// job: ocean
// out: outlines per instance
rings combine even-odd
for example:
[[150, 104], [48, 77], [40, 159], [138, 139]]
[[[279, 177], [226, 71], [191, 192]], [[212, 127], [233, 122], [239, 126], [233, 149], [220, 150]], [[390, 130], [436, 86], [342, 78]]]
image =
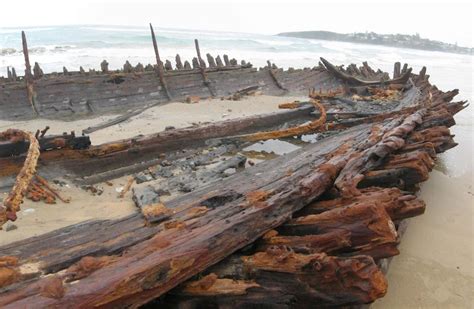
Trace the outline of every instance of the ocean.
[[[454, 99], [473, 101], [473, 56], [371, 45], [292, 38], [257, 34], [169, 29], [154, 27], [162, 60], [168, 59], [174, 64], [174, 58], [178, 52], [183, 60], [190, 60], [195, 56], [194, 39], [199, 39], [202, 54], [209, 53], [214, 56], [226, 54], [231, 58], [249, 61], [256, 67], [264, 66], [268, 60], [283, 68], [293, 67], [298, 68], [316, 66], [321, 56], [336, 64], [361, 63], [366, 60], [374, 68], [378, 68], [392, 73], [395, 60], [408, 64], [417, 72], [425, 65], [431, 81], [442, 90], [460, 89], [460, 95]], [[139, 62], [143, 64], [154, 63], [154, 54], [148, 25], [144, 23], [144, 27], [79, 25], [75, 26], [58, 26], [31, 28], [0, 28], [0, 76], [6, 76], [7, 66], [13, 66], [19, 75], [23, 73], [24, 63], [21, 45], [21, 29], [26, 32], [30, 54], [30, 61], [39, 63], [44, 72], [61, 72], [64, 65], [70, 70], [79, 70], [79, 65], [87, 70], [91, 68], [98, 70], [102, 60], [106, 59], [111, 69], [121, 68], [127, 59], [133, 66]], [[459, 146], [442, 155], [437, 167], [450, 176], [472, 175], [474, 155], [473, 150], [474, 123], [473, 108], [470, 106], [456, 116], [457, 125], [452, 128]]]

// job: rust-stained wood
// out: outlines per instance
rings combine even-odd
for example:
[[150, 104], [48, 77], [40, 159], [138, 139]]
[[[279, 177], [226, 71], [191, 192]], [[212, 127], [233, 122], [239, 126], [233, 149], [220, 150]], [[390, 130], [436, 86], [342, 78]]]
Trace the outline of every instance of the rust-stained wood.
[[379, 208], [384, 208], [392, 220], [400, 220], [423, 214], [425, 209], [425, 203], [414, 196], [410, 194], [404, 194], [399, 188], [390, 188], [368, 187], [370, 188], [361, 189], [361, 195], [348, 198], [341, 197], [328, 200], [318, 201], [309, 205], [302, 210], [298, 215], [306, 215], [319, 214], [333, 209], [352, 205], [369, 204], [375, 205]]
[[32, 133], [14, 129], [10, 129], [4, 132], [0, 132], [0, 140], [5, 139], [9, 139], [13, 136], [18, 139], [27, 140], [29, 141], [29, 147], [27, 155], [22, 168], [17, 176], [13, 187], [8, 195], [3, 202], [3, 206], [0, 207], [0, 228], [8, 221], [15, 221], [17, 217], [16, 214], [20, 209], [20, 205], [31, 181], [36, 171], [36, 165], [40, 154], [39, 143]]
[[[360, 194], [352, 197], [340, 197], [311, 204], [295, 214], [296, 218], [279, 228], [281, 235], [274, 231], [267, 232], [257, 244], [256, 249], [260, 254], [277, 252], [276, 257], [280, 265], [296, 252], [303, 256], [320, 252], [348, 255], [362, 253], [370, 255], [376, 258], [389, 257], [397, 254], [395, 226], [390, 219], [398, 221], [402, 219], [422, 214], [426, 205], [414, 196], [394, 188], [386, 189], [373, 187], [360, 190]], [[233, 297], [219, 292], [218, 288], [214, 289], [212, 295], [185, 293], [179, 287], [157, 304], [174, 307], [185, 306], [192, 308], [205, 305], [223, 306], [231, 304], [235, 307], [272, 305], [304, 305], [307, 298], [311, 299], [311, 305], [357, 304], [357, 299], [348, 297], [343, 300], [337, 297], [323, 299], [311, 298], [320, 294], [310, 293], [306, 290], [300, 294], [298, 289], [293, 289], [293, 281], [286, 279], [280, 290], [278, 283], [281, 279], [280, 270], [270, 269], [271, 262], [265, 261], [262, 266], [266, 272], [266, 281], [258, 280], [258, 275], [240, 266], [240, 254], [235, 254], [208, 270], [217, 277], [251, 280], [260, 286]], [[306, 287], [311, 281], [298, 276], [298, 281]], [[419, 134], [415, 131], [409, 135]], [[437, 138], [434, 133], [431, 138]], [[324, 284], [317, 287], [324, 288]], [[291, 274], [292, 270], [286, 270]], [[331, 291], [337, 293], [337, 289]]]
[[398, 242], [394, 224], [383, 207], [378, 207], [375, 203], [365, 202], [367, 203], [351, 205], [340, 207], [318, 214], [304, 216], [296, 218], [288, 222], [278, 229], [285, 235], [296, 235], [312, 234], [317, 235], [337, 231], [342, 229], [350, 233], [349, 239], [350, 246], [339, 251], [348, 254], [362, 254], [369, 255], [377, 259], [389, 257], [399, 254], [397, 248]]
[[[210, 185], [144, 212], [149, 222], [158, 221], [156, 225], [145, 226], [140, 215], [131, 216], [114, 223], [97, 222], [48, 234], [41, 241], [27, 240], [0, 249], [5, 256], [17, 251], [18, 261], [7, 266], [3, 292], [0, 296], [0, 306], [18, 307], [32, 303], [39, 307], [54, 306], [138, 306], [166, 292], [180, 283], [207, 269], [205, 277], [185, 283], [182, 288], [173, 291], [166, 304], [191, 307], [201, 305], [224, 306], [232, 304], [236, 307], [270, 305], [352, 305], [370, 302], [385, 294], [386, 282], [372, 257], [377, 259], [396, 255], [398, 239], [392, 222], [423, 213], [425, 205], [414, 196], [396, 189], [361, 188], [377, 172], [380, 179], [389, 179], [388, 171], [406, 169], [425, 176], [432, 167], [435, 154], [455, 146], [447, 127], [455, 123], [451, 116], [464, 107], [466, 102], [448, 103], [457, 92], [443, 93], [429, 85], [426, 78], [413, 76], [413, 84], [420, 92], [419, 101], [409, 99], [413, 92], [404, 89], [405, 103], [396, 105], [395, 113], [367, 119], [356, 127], [346, 126], [344, 132], [330, 136], [314, 145], [309, 145], [294, 153], [266, 162], [228, 178], [217, 184]], [[118, 142], [87, 152], [94, 157], [105, 157], [135, 148], [137, 144], [151, 142], [148, 138], [132, 140], [130, 145]], [[373, 79], [385, 78], [365, 63], [360, 70], [365, 77]], [[260, 237], [264, 237], [250, 247], [215, 266], [211, 266]], [[17, 272], [29, 264], [37, 265], [35, 273]], [[323, 194], [330, 200], [314, 201]], [[328, 256], [320, 252], [336, 253], [339, 257]], [[415, 183], [425, 178], [409, 178]], [[58, 244], [52, 247], [48, 243]]]
[[[49, 298], [30, 292], [32, 287], [25, 286], [15, 291], [8, 292], [0, 297], [0, 304], [20, 305], [24, 302], [34, 302], [39, 307], [53, 305], [66, 305], [74, 299], [75, 305], [90, 306], [95, 305], [132, 304], [136, 306], [165, 292], [179, 283], [222, 259], [231, 252], [253, 241], [270, 229], [275, 228], [288, 218], [290, 214], [300, 209], [313, 200], [331, 186], [339, 171], [352, 170], [350, 157], [358, 153], [360, 158], [367, 156], [366, 160], [370, 158], [374, 150], [383, 148], [386, 152], [379, 152], [380, 157], [388, 155], [393, 148], [388, 147], [383, 133], [413, 130], [412, 122], [417, 121], [419, 115], [407, 118], [403, 121], [386, 122], [375, 135], [362, 129], [344, 133], [339, 137], [350, 144], [334, 151], [340, 143], [336, 143], [326, 140], [324, 148], [312, 145], [311, 149], [320, 149], [315, 152], [304, 152], [294, 157], [290, 162], [304, 164], [299, 168], [291, 164], [293, 173], [285, 172], [286, 177], [276, 179], [267, 176], [267, 181], [259, 183], [259, 189], [268, 193], [257, 201], [246, 196], [252, 191], [235, 192], [235, 187], [223, 198], [221, 193], [211, 199], [213, 195], [196, 199], [197, 195], [191, 195], [196, 206], [206, 205], [212, 209], [198, 218], [182, 219], [176, 228], [165, 229], [149, 240], [131, 247], [113, 263], [102, 268], [71, 285], [65, 283], [64, 294], [61, 298]], [[323, 149], [332, 154], [326, 159], [321, 158]], [[368, 160], [365, 169], [375, 168], [375, 164]], [[367, 134], [372, 134], [371, 142], [366, 142]], [[43, 278], [34, 284], [42, 284]], [[180, 205], [190, 205], [181, 201]], [[129, 268], [124, 265], [134, 265]], [[12, 302], [12, 297], [18, 300]]]
[[151, 33], [154, 50], [157, 64], [157, 71], [159, 76], [160, 82], [169, 100], [173, 99], [172, 98], [170, 93], [168, 89], [167, 83], [164, 76], [163, 68], [163, 64], [160, 58], [159, 52], [156, 40], [156, 37], [151, 23], [149, 24]]
[[26, 35], [24, 31], [22, 31], [22, 45], [25, 63], [25, 80], [28, 100], [35, 114], [38, 115], [39, 113], [36, 106], [35, 100], [36, 94], [34, 88], [34, 83], [31, 71], [31, 66], [29, 58], [29, 53], [27, 44]]
[[[296, 306], [305, 307], [319, 307], [362, 304], [370, 302], [385, 295], [387, 288], [387, 281], [370, 256], [339, 257], [329, 256], [323, 253], [315, 253], [306, 255], [293, 252], [283, 247], [276, 247], [248, 256], [236, 257], [232, 262], [233, 268], [226, 268], [220, 264], [210, 269], [216, 273], [210, 278], [214, 281], [192, 281], [173, 291], [162, 300], [155, 304], [172, 308], [179, 308], [183, 306], [190, 308], [214, 307], [221, 308], [229, 307], [236, 308], [290, 308]], [[237, 278], [241, 282], [246, 282], [255, 285], [238, 294], [230, 294], [224, 289], [214, 285], [225, 276], [227, 278]], [[198, 286], [201, 282], [200, 289], [189, 290], [189, 286]], [[206, 287], [209, 291], [206, 295]]]
[[324, 107], [319, 100], [311, 99], [310, 101], [319, 111], [319, 118], [310, 122], [310, 123], [299, 126], [283, 129], [273, 131], [263, 132], [259, 132], [251, 134], [237, 136], [225, 138], [226, 141], [230, 140], [235, 141], [243, 141], [248, 142], [261, 141], [265, 140], [282, 138], [295, 136], [299, 136], [304, 134], [313, 133], [319, 129], [324, 132], [324, 125], [326, 121], [327, 117], [326, 111]]

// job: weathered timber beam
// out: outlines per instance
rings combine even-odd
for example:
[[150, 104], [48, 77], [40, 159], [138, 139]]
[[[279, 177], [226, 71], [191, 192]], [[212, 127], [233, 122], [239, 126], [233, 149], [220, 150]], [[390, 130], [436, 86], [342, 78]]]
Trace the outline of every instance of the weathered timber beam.
[[428, 153], [422, 150], [418, 150], [414, 151], [390, 156], [387, 162], [382, 169], [377, 169], [366, 173], [364, 178], [359, 185], [363, 187], [376, 185], [386, 187], [398, 187], [406, 189], [413, 185], [427, 180], [430, 172], [434, 166], [434, 162]]
[[37, 110], [36, 103], [36, 94], [34, 88], [34, 83], [31, 71], [31, 66], [29, 58], [29, 53], [27, 44], [26, 35], [24, 31], [22, 31], [22, 45], [25, 63], [25, 80], [28, 100], [33, 110], [36, 115], [39, 115], [38, 108]]
[[216, 95], [214, 91], [211, 86], [211, 82], [210, 82], [206, 72], [205, 63], [203, 59], [201, 58], [201, 54], [198, 40], [196, 38], [194, 41], [197, 55], [199, 63], [199, 70], [200, 70], [204, 85], [207, 87], [211, 95], [211, 96], [215, 97]]
[[268, 72], [269, 72], [271, 78], [274, 82], [278, 88], [286, 92], [290, 91], [278, 80], [278, 79], [272, 67], [272, 65], [270, 61], [267, 61], [268, 68]]
[[[86, 171], [96, 174], [116, 168], [150, 160], [156, 160], [157, 154], [167, 153], [188, 147], [199, 147], [204, 145], [207, 140], [236, 134], [237, 132], [248, 133], [276, 127], [286, 122], [311, 120], [314, 107], [309, 105], [297, 109], [250, 116], [217, 122], [197, 127], [189, 127], [165, 131], [145, 136], [115, 141], [92, 146], [87, 149], [71, 151], [59, 150], [43, 152], [41, 156], [43, 162], [63, 162], [70, 161], [72, 164], [67, 164], [67, 168], [81, 175], [89, 175]], [[19, 168], [0, 170], [0, 175], [5, 176], [18, 172]], [[10, 166], [15, 161], [15, 157], [0, 159], [0, 163]]]
[[[385, 294], [387, 289], [387, 283], [382, 273], [371, 258], [367, 256], [356, 256], [349, 258], [328, 256], [323, 253], [304, 255], [286, 251], [282, 249], [274, 249], [235, 259], [234, 267], [228, 270], [217, 267], [213, 269], [217, 273], [212, 273], [199, 280], [188, 282], [178, 289], [174, 290], [161, 301], [157, 301], [156, 304], [172, 308], [201, 308], [205, 307], [228, 308], [287, 308], [300, 307], [304, 308], [362, 304], [371, 302]], [[226, 284], [226, 278], [241, 278], [233, 285]]]
[[169, 100], [173, 99], [172, 98], [170, 93], [168, 89], [167, 83], [164, 76], [163, 68], [163, 64], [160, 58], [159, 54], [158, 45], [157, 47], [156, 37], [151, 23], [149, 24], [152, 38], [155, 55], [157, 64], [157, 71], [159, 76], [160, 82], [165, 92], [165, 93]]
[[319, 111], [319, 118], [310, 122], [310, 123], [299, 126], [289, 128], [266, 132], [259, 132], [251, 134], [240, 135], [231, 137], [224, 138], [223, 140], [227, 142], [231, 141], [240, 142], [249, 142], [265, 140], [282, 138], [301, 135], [313, 132], [323, 127], [327, 119], [325, 107], [318, 101], [320, 100], [312, 99], [310, 101]]
[[437, 153], [441, 153], [458, 145], [454, 141], [449, 129], [444, 126], [435, 126], [422, 130], [413, 132], [409, 137], [408, 141], [409, 143], [406, 148], [412, 145], [418, 145], [423, 144], [430, 143], [436, 152]]
[[350, 233], [349, 240], [350, 245], [338, 252], [346, 254], [360, 254], [369, 255], [376, 259], [391, 257], [398, 254], [397, 245], [398, 245], [397, 236], [394, 225], [389, 216], [383, 207], [379, 207], [374, 202], [367, 202], [359, 204], [354, 204], [335, 208], [319, 214], [310, 215], [294, 218], [277, 229], [281, 234], [290, 236], [309, 235], [319, 235], [340, 230], [348, 231]]
[[362, 85], [367, 86], [372, 85], [395, 84], [405, 84], [408, 80], [412, 71], [410, 67], [402, 76], [390, 80], [382, 81], [365, 81], [352, 76], [346, 73], [342, 72], [327, 60], [321, 57], [321, 61], [324, 65], [327, 71], [333, 75], [337, 78], [351, 85]]
[[[40, 151], [45, 151], [55, 149], [62, 149], [66, 148], [71, 149], [84, 149], [88, 148], [91, 144], [89, 136], [76, 136], [73, 134], [64, 134], [62, 135], [55, 135], [39, 137], [37, 138], [39, 143]], [[19, 140], [21, 141], [15, 140], [0, 141], [0, 158], [6, 158], [26, 153], [29, 147], [29, 141], [25, 140]]]
[[[337, 229], [324, 233], [312, 233], [301, 235], [280, 235], [277, 230], [272, 230], [268, 232], [259, 240], [255, 244], [257, 251], [265, 251], [274, 246], [285, 246], [297, 253], [303, 254], [324, 253], [334, 255], [333, 253], [352, 247], [351, 239], [352, 235], [350, 231], [343, 229]], [[309, 205], [302, 209], [303, 212]], [[220, 263], [225, 263], [224, 261]]]
[[424, 213], [425, 209], [425, 203], [417, 198], [413, 195], [405, 193], [396, 188], [389, 188], [369, 187], [361, 190], [361, 195], [349, 198], [340, 197], [333, 199], [314, 202], [306, 207], [300, 212], [297, 214], [302, 216], [323, 213], [330, 210], [351, 205], [355, 205], [368, 203], [375, 205], [380, 208], [384, 208], [392, 220], [396, 221], [420, 215]]
[[395, 62], [394, 67], [393, 78], [396, 79], [394, 78], [399, 78], [401, 74], [400, 69], [401, 71], [400, 66], [401, 66], [400, 62]]
[[[429, 112], [425, 109], [422, 109], [406, 117], [400, 125], [383, 136], [383, 139], [375, 145], [372, 139], [373, 135], [366, 141], [371, 146], [364, 151], [364, 155], [352, 157], [350, 160], [341, 172], [335, 182], [336, 188], [340, 191], [342, 196], [348, 196], [346, 197], [361, 195], [357, 187], [358, 183], [364, 178], [363, 174], [377, 166], [381, 165], [381, 159], [386, 157], [389, 154], [403, 147], [406, 144], [404, 138], [415, 129], [416, 126], [423, 123], [423, 117]], [[378, 127], [373, 133], [377, 135]]]

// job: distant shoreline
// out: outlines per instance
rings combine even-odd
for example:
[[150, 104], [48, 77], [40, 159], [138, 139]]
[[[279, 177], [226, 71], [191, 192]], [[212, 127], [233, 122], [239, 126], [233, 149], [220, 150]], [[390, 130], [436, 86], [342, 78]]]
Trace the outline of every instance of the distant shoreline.
[[297, 32], [285, 32], [277, 34], [277, 36], [324, 40], [366, 44], [407, 48], [430, 51], [436, 51], [460, 54], [473, 55], [474, 48], [457, 46], [456, 44], [451, 44], [433, 40], [422, 38], [417, 34], [416, 35], [396, 34], [378, 34], [373, 32], [344, 34], [327, 31], [301, 31]]

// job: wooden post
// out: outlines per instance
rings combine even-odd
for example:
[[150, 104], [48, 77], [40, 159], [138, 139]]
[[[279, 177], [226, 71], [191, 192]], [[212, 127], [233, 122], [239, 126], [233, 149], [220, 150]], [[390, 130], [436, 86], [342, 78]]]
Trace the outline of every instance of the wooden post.
[[290, 91], [289, 90], [281, 84], [274, 72], [272, 68], [272, 65], [270, 61], [268, 60], [267, 59], [268, 71], [272, 79], [275, 83], [278, 88], [286, 92]]
[[401, 66], [400, 62], [395, 62], [394, 67], [393, 78], [396, 78], [400, 77], [401, 73]]
[[200, 50], [199, 43], [197, 39], [195, 39], [194, 42], [195, 42], [195, 46], [197, 54], [197, 59], [198, 57], [199, 64], [201, 68], [205, 68], [205, 65], [201, 56]]
[[177, 54], [175, 60], [176, 58], [176, 69], [178, 70], [182, 70], [184, 68], [180, 57], [179, 54]]
[[22, 44], [25, 62], [25, 79], [28, 99], [32, 108], [36, 115], [38, 115], [39, 114], [35, 104], [35, 95], [31, 70], [31, 65], [30, 65], [28, 49], [25, 32], [23, 30], [22, 33]]
[[197, 54], [199, 64], [199, 68], [202, 76], [203, 78], [204, 83], [207, 87], [212, 96], [215, 96], [215, 94], [211, 87], [210, 86], [210, 82], [205, 71], [205, 64], [201, 57], [200, 49], [198, 40], [196, 38], [195, 41], [195, 46]]
[[419, 76], [418, 78], [422, 80], [423, 79], [425, 79], [426, 72], [427, 70], [425, 66], [424, 65], [420, 71]]
[[153, 44], [154, 49], [156, 58], [158, 74], [159, 76], [160, 82], [162, 85], [169, 100], [171, 100], [171, 96], [168, 89], [167, 84], [164, 77], [163, 67], [163, 63], [162, 63], [160, 58], [157, 44], [156, 39], [153, 28], [151, 23], [150, 22], [150, 27]]
[[408, 68], [408, 64], [406, 62], [403, 66], [401, 73], [402, 74], [406, 73], [406, 72]]

